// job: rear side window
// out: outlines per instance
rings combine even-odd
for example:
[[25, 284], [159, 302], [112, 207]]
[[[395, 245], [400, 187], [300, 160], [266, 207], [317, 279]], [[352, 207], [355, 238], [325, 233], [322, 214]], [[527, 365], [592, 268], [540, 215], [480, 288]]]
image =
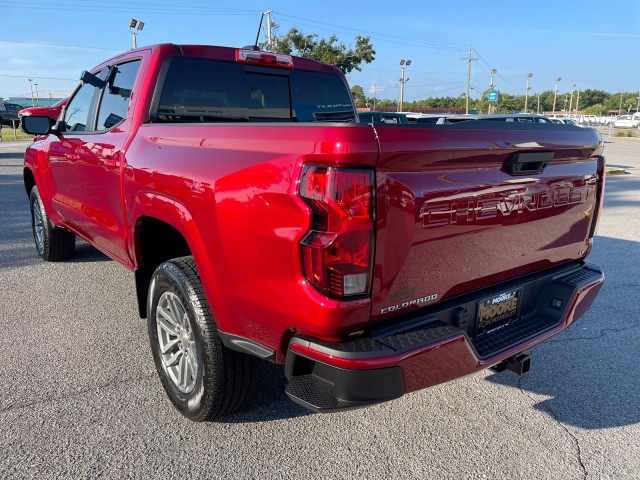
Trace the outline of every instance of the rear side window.
[[249, 67], [240, 64], [193, 58], [176, 58], [165, 64], [162, 84], [155, 116], [156, 120], [162, 122], [266, 121], [306, 122], [315, 121], [355, 121], [355, 116], [348, 90], [343, 80], [336, 75], [316, 72]]

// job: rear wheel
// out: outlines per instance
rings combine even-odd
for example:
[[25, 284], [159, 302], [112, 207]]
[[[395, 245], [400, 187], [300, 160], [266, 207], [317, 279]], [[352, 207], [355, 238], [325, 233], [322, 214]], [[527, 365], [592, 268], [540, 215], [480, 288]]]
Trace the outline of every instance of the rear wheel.
[[69, 258], [73, 255], [75, 248], [75, 234], [66, 230], [55, 227], [50, 220], [45, 210], [37, 188], [34, 186], [30, 194], [30, 205], [32, 224], [32, 230], [36, 249], [41, 258], [47, 261], [60, 261]]
[[152, 275], [148, 299], [148, 329], [154, 361], [164, 389], [175, 407], [186, 417], [195, 421], [213, 420], [237, 410], [245, 404], [255, 389], [257, 381], [258, 358], [228, 349], [222, 344], [192, 257], [183, 257], [162, 263]]

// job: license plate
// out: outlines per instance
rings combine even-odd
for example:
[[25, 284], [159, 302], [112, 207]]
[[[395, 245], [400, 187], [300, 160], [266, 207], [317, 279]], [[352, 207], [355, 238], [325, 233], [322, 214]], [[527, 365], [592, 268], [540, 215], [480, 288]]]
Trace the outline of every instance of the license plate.
[[489, 297], [478, 302], [478, 310], [476, 328], [476, 334], [482, 333], [490, 329], [507, 324], [517, 319], [519, 315], [519, 310], [521, 298], [521, 289], [517, 289], [508, 291]]

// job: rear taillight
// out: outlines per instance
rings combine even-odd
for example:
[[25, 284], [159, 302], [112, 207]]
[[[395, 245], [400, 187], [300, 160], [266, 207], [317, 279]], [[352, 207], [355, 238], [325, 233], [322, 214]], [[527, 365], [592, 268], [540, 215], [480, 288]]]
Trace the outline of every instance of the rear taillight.
[[312, 214], [312, 224], [311, 229], [301, 243], [303, 269], [306, 279], [317, 289], [324, 294], [336, 297], [341, 297], [366, 294], [369, 290], [371, 277], [373, 248], [374, 202], [373, 171], [369, 170], [315, 166], [306, 166], [303, 170], [300, 185], [300, 196], [310, 207]]

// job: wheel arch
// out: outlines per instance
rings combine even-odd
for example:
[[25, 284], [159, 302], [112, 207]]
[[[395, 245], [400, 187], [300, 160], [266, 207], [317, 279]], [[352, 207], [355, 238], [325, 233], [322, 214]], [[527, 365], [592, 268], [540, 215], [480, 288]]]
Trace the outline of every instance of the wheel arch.
[[163, 219], [148, 215], [142, 215], [135, 221], [134, 244], [136, 293], [140, 317], [145, 319], [147, 312], [147, 297], [152, 274], [159, 265], [169, 259], [193, 255], [193, 251], [184, 232], [177, 226]]
[[30, 196], [32, 190], [35, 185], [36, 187], [36, 182], [35, 177], [31, 169], [27, 167], [24, 167], [23, 172], [23, 178], [25, 189], [27, 196]]

